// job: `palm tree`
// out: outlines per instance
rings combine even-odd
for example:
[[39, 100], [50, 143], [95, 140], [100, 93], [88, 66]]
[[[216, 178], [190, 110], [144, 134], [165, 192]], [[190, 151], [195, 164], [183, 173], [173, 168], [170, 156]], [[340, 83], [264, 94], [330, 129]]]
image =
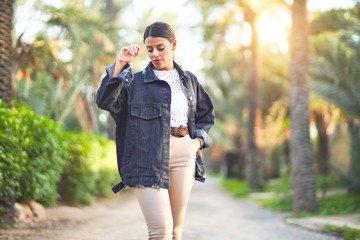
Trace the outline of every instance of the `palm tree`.
[[[116, 20], [120, 10], [124, 9], [125, 3], [118, 7], [114, 6], [114, 2], [109, 0], [103, 0], [103, 4], [94, 3], [85, 7], [83, 1], [79, 1], [75, 4], [66, 1], [63, 7], [59, 9], [51, 5], [45, 5], [40, 2], [33, 6], [38, 11], [48, 16], [48, 20], [44, 22], [45, 30], [37, 34], [35, 42], [31, 44], [23, 44], [20, 37], [18, 41], [20, 46], [27, 47], [16, 56], [16, 69], [25, 72], [31, 69], [31, 78], [28, 78], [29, 92], [19, 92], [22, 99], [28, 101], [36, 112], [49, 116], [59, 122], [64, 123], [67, 129], [74, 127], [89, 130], [97, 130], [97, 122], [91, 95], [97, 87], [105, 65], [112, 61], [121, 41], [118, 31], [119, 27]], [[66, 60], [60, 58], [58, 53], [65, 50], [70, 58]], [[58, 32], [57, 36], [49, 36], [48, 31]], [[27, 61], [23, 61], [26, 54]]]
[[292, 167], [293, 189], [293, 208], [295, 212], [302, 212], [304, 211], [313, 212], [317, 210], [315, 178], [314, 165], [312, 155], [309, 131], [309, 118], [308, 95], [308, 40], [307, 5], [307, 0], [294, 0], [292, 8], [292, 17], [293, 23], [291, 43], [292, 43], [291, 52], [290, 78], [291, 82], [291, 91], [290, 126], [291, 130], [290, 151], [290, 155]]
[[360, 136], [359, 126], [360, 112], [360, 86], [358, 82], [360, 71], [358, 64], [360, 60], [360, 52], [357, 47], [351, 36], [343, 35], [337, 33], [325, 34], [316, 37], [314, 44], [314, 53], [311, 59], [312, 63], [311, 72], [311, 87], [313, 91], [337, 106], [344, 112], [348, 119], [348, 130], [350, 135], [351, 145], [350, 156], [351, 162], [348, 175], [344, 176], [348, 183], [349, 192], [354, 193], [360, 192], [360, 158], [359, 154]]
[[[11, 67], [12, 47], [12, 26], [13, 8], [14, 0], [5, 0], [0, 2], [0, 70], [0, 98], [9, 103], [10, 103], [13, 98], [12, 81], [12, 71]], [[0, 196], [0, 227], [1, 227], [7, 224], [14, 224], [14, 213], [15, 195], [15, 191], [12, 191], [10, 186], [10, 189], [5, 196]]]
[[[247, 46], [243, 46], [235, 38], [230, 46], [227, 36], [233, 37], [231, 33], [231, 29], [239, 30], [243, 27], [236, 17], [241, 11], [237, 3], [226, 1], [218, 1], [212, 0], [208, 1], [195, 1], [200, 9], [204, 20], [199, 24], [200, 28], [203, 33], [203, 58], [210, 64], [205, 64], [204, 71], [208, 78], [207, 82], [208, 90], [213, 97], [214, 104], [216, 107], [217, 123], [212, 131], [212, 135], [214, 142], [221, 150], [223, 157], [221, 161], [221, 169], [231, 173], [233, 167], [227, 156], [236, 156], [236, 165], [233, 166], [239, 170], [238, 175], [243, 176], [245, 159], [244, 155], [246, 147], [246, 121], [243, 113], [247, 106], [246, 101], [247, 90], [246, 81], [248, 78], [249, 63], [245, 56], [248, 50]], [[217, 19], [214, 19], [214, 12], [216, 12]]]
[[263, 175], [263, 162], [264, 160], [261, 151], [261, 147], [259, 143], [261, 137], [260, 135], [262, 127], [262, 110], [259, 93], [260, 69], [260, 61], [258, 31], [256, 25], [257, 17], [257, 13], [248, 1], [242, 1], [244, 10], [245, 20], [250, 24], [252, 31], [251, 52], [250, 73], [248, 85], [248, 111], [249, 111], [247, 123], [247, 145], [246, 168], [246, 179], [249, 185], [249, 187], [253, 189], [262, 188], [264, 184]]
[[0, 24], [1, 22], [0, 31], [0, 47], [1, 45], [0, 52], [0, 99], [2, 99], [6, 102], [10, 103], [13, 98], [12, 77], [12, 69], [11, 65], [12, 59], [12, 24], [13, 8], [14, 0], [5, 0], [0, 2]]
[[360, 192], [360, 150], [359, 152], [360, 146], [360, 123], [359, 119], [356, 119], [352, 117], [350, 117], [348, 121], [348, 127], [350, 135], [351, 143], [351, 153], [350, 151], [351, 159], [351, 164], [350, 164], [348, 176], [344, 177], [347, 181], [348, 188], [348, 192], [351, 194], [359, 194]]
[[312, 109], [311, 113], [313, 118], [314, 118], [315, 125], [317, 129], [318, 134], [317, 143], [317, 171], [319, 175], [325, 176], [329, 175], [330, 171], [329, 154], [329, 140], [327, 131], [329, 127], [331, 120], [331, 114], [332, 114], [330, 109], [326, 110], [321, 109], [317, 108], [318, 109]]
[[[261, 71], [266, 69], [269, 76], [275, 76], [274, 68], [262, 65], [262, 56], [265, 51], [260, 51], [256, 20], [264, 9], [282, 7], [283, 1], [251, 1], [243, 0], [241, 1], [196, 1], [201, 10], [204, 22], [201, 26], [204, 32], [205, 51], [204, 58], [210, 60], [210, 64], [205, 65], [206, 75], [215, 80], [216, 90], [208, 89], [214, 92], [214, 100], [218, 110], [217, 114], [218, 124], [222, 129], [217, 129], [216, 124], [213, 132], [219, 130], [224, 133], [216, 135], [215, 142], [225, 145], [221, 148], [232, 152], [238, 148], [234, 143], [240, 141], [234, 140], [238, 136], [246, 135], [246, 141], [246, 145], [236, 150], [243, 152], [246, 148], [246, 177], [250, 188], [261, 188], [264, 182], [263, 177], [265, 153], [264, 148], [264, 143], [261, 136], [263, 131], [263, 113], [270, 108], [274, 95], [266, 94], [267, 100], [266, 105], [262, 105], [262, 100], [260, 80], [265, 79], [265, 71]], [[252, 39], [250, 45], [245, 45], [240, 42], [241, 34], [236, 35], [237, 31], [242, 31], [247, 26], [251, 27]], [[238, 130], [234, 132], [234, 124]], [[281, 85], [275, 89], [281, 89]], [[245, 120], [244, 112], [247, 112]], [[273, 57], [271, 63], [275, 62]]]

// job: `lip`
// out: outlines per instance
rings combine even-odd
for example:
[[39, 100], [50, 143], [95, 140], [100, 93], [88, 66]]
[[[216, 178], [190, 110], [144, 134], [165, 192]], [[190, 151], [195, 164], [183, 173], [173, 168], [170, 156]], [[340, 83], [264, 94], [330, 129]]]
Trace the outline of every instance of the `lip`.
[[152, 61], [156, 64], [159, 64], [161, 61], [161, 59], [156, 59]]

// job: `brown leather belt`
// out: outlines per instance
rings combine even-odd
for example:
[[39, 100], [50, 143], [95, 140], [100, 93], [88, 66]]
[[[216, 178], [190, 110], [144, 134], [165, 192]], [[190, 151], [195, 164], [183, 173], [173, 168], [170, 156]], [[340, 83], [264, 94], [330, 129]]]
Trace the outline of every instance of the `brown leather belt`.
[[188, 128], [184, 126], [181, 126], [177, 128], [175, 127], [171, 127], [171, 135], [177, 137], [184, 137], [187, 133], [188, 135]]

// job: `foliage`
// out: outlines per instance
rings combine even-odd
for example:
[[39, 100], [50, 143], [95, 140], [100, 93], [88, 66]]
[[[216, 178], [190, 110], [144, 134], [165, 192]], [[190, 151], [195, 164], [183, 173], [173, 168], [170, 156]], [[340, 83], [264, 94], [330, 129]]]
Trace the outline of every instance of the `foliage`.
[[[276, 211], [292, 211], [292, 182], [289, 168], [283, 168], [280, 179], [268, 185], [265, 192], [275, 192], [275, 197], [266, 199], [255, 199], [264, 207], [266, 207]], [[293, 216], [295, 217], [301, 217], [317, 215], [328, 215], [341, 214], [360, 213], [360, 195], [343, 195], [339, 194], [330, 196], [322, 197], [319, 201], [319, 211], [314, 214], [299, 214]], [[234, 179], [222, 179], [221, 182], [222, 186], [237, 197], [246, 197], [250, 192], [247, 186], [246, 182]], [[318, 189], [322, 191], [325, 183], [327, 189], [341, 186], [337, 179], [330, 177], [319, 177], [317, 180]]]
[[95, 196], [106, 196], [110, 194], [112, 184], [116, 183], [118, 176], [116, 169], [116, 154], [114, 142], [107, 140], [101, 136], [85, 132], [79, 133], [69, 133], [68, 136], [70, 140], [71, 146], [68, 160], [59, 186], [59, 190], [63, 201], [76, 205], [89, 204]]
[[[351, 163], [350, 172], [344, 177], [348, 183], [348, 189], [353, 192], [360, 192], [360, 158], [358, 149], [359, 145], [359, 127], [357, 122], [360, 118], [360, 85], [358, 80], [360, 73], [359, 63], [360, 58], [359, 43], [358, 37], [360, 33], [359, 23], [360, 19], [355, 7], [353, 10], [346, 10], [332, 11], [326, 14], [318, 16], [319, 20], [314, 22], [317, 29], [316, 34], [312, 40], [312, 50], [313, 54], [311, 58], [311, 87], [313, 91], [338, 107], [347, 114], [348, 124], [348, 129], [351, 136]], [[336, 16], [331, 26], [319, 26], [318, 23], [330, 16]]]
[[342, 179], [334, 178], [336, 177], [329, 175], [327, 176], [323, 175], [319, 175], [321, 176], [317, 176], [317, 182], [316, 180], [317, 185], [317, 189], [321, 192], [321, 198], [324, 198], [329, 190], [333, 189], [337, 187], [342, 187], [341, 180]]
[[46, 205], [51, 205], [55, 204], [58, 198], [57, 185], [62, 172], [62, 168], [65, 163], [67, 156], [68, 143], [61, 127], [49, 118], [38, 115], [24, 107], [18, 107], [6, 108], [1, 105], [0, 113], [0, 198], [9, 191], [15, 191], [18, 200], [22, 202], [26, 202], [30, 200], [36, 200]]
[[266, 189], [266, 191], [273, 192], [275, 193], [275, 198], [266, 199], [261, 202], [262, 206], [264, 207], [268, 207], [274, 210], [279, 211], [291, 211], [292, 209], [292, 180], [291, 176], [290, 169], [289, 167], [285, 167], [281, 170], [280, 174], [280, 178], [277, 181], [272, 184], [269, 184]]
[[321, 96], [322, 96], [342, 109], [353, 116], [360, 117], [360, 109], [359, 105], [360, 101], [360, 85], [358, 81], [358, 77], [360, 74], [360, 69], [356, 63], [360, 60], [360, 54], [358, 54], [350, 48], [343, 42], [339, 40], [339, 36], [335, 34], [323, 34], [322, 36], [318, 36], [314, 41], [314, 54], [311, 58], [311, 89]]
[[[324, 215], [347, 214], [360, 212], [360, 195], [342, 195], [338, 194], [340, 195], [326, 196], [323, 195], [319, 202], [319, 211], [315, 214], [299, 214], [293, 216], [300, 217], [318, 215]], [[267, 191], [274, 191], [277, 193], [275, 198], [261, 201], [262, 206], [270, 208], [277, 211], [292, 211], [291, 202], [291, 195], [289, 185], [282, 181], [279, 181], [274, 185], [268, 187]], [[327, 188], [338, 186], [338, 182], [336, 180], [327, 178], [326, 180], [328, 185]], [[318, 186], [320, 186], [324, 180], [322, 177], [321, 179], [317, 178]]]
[[[110, 7], [111, 1], [100, 3], [85, 1], [79, 1], [75, 3], [68, 1], [63, 1], [61, 8], [47, 1], [37, 0], [30, 4], [35, 16], [43, 16], [36, 20], [44, 27], [40, 30], [36, 29], [31, 33], [35, 39], [26, 44], [22, 37], [27, 34], [28, 28], [23, 32], [18, 33], [15, 27], [15, 35], [19, 36], [17, 40], [16, 53], [14, 57], [15, 62], [13, 70], [19, 81], [16, 86], [19, 99], [29, 102], [31, 107], [35, 112], [48, 116], [56, 121], [64, 124], [69, 122], [67, 118], [78, 119], [76, 125], [85, 130], [93, 130], [97, 128], [94, 107], [91, 103], [99, 81], [99, 77], [105, 66], [113, 61], [118, 44], [122, 42], [116, 22], [117, 15], [130, 1], [122, 1], [121, 5], [116, 7]], [[16, 10], [21, 11], [23, 5], [19, 3]], [[73, 125], [65, 126], [65, 129], [73, 129]], [[33, 91], [39, 93], [32, 96]]]
[[88, 204], [95, 197], [108, 196], [111, 192], [111, 188], [118, 180], [116, 161], [115, 143], [100, 136], [92, 133], [85, 133], [65, 132], [61, 126], [47, 117], [36, 114], [23, 105], [9, 108], [0, 105], [0, 199], [7, 196], [11, 192], [16, 194], [17, 201], [24, 202], [35, 200], [47, 206], [55, 205], [60, 196], [62, 200], [75, 204]]
[[360, 239], [360, 231], [359, 229], [355, 229], [347, 226], [341, 226], [330, 225], [328, 224], [323, 227], [322, 232], [333, 234], [334, 234], [340, 238], [340, 239], [347, 240], [353, 240]]
[[246, 182], [234, 179], [222, 179], [221, 181], [221, 185], [227, 190], [231, 192], [234, 196], [241, 198], [246, 197], [250, 192], [249, 188]]
[[360, 195], [334, 195], [336, 196], [331, 196], [321, 200], [319, 202], [320, 209], [319, 210], [319, 214], [323, 215], [344, 214], [356, 213], [360, 213]]

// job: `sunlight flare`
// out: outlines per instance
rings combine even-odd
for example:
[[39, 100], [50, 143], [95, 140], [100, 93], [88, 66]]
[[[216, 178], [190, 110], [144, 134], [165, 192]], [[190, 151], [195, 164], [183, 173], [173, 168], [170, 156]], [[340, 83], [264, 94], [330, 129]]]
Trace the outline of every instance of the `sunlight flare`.
[[289, 30], [291, 26], [291, 17], [290, 13], [284, 10], [279, 10], [275, 12], [265, 12], [260, 15], [257, 22], [258, 32], [260, 41], [262, 45], [268, 45], [272, 46], [271, 51], [279, 51], [282, 53], [286, 53], [289, 48], [288, 37], [289, 39]]

